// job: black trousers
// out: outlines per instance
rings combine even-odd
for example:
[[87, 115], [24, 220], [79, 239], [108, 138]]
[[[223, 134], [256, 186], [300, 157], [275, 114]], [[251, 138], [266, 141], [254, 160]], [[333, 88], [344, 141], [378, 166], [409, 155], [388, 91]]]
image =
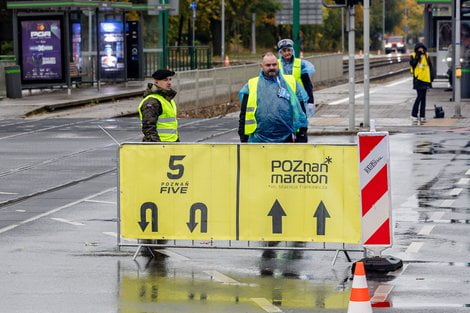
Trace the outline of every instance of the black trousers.
[[427, 89], [416, 89], [417, 93], [417, 96], [413, 106], [411, 115], [414, 117], [418, 117], [418, 109], [419, 111], [419, 117], [423, 118], [425, 117], [426, 101], [426, 97]]

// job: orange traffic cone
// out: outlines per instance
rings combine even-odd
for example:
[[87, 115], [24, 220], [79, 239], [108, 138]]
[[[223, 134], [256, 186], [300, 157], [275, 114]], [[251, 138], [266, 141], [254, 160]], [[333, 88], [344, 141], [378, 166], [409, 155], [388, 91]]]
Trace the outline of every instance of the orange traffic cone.
[[353, 281], [352, 288], [350, 296], [350, 300], [347, 313], [373, 313], [366, 279], [364, 266], [363, 262], [357, 262], [355, 268], [354, 276]]
[[226, 57], [225, 55], [224, 66], [230, 66], [230, 60], [228, 54]]

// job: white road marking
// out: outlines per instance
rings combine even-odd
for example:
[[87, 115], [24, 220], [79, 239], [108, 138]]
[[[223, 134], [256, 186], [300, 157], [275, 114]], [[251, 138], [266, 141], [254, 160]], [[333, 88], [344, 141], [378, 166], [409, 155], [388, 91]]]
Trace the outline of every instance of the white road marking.
[[210, 276], [216, 281], [226, 284], [237, 285], [241, 285], [241, 283], [221, 273], [217, 271], [205, 271], [203, 272]]
[[275, 306], [265, 298], [252, 298], [250, 299], [254, 302], [264, 310], [264, 311], [272, 313], [279, 312], [283, 312], [281, 309], [276, 306]]
[[16, 195], [19, 193], [5, 192], [0, 192], [0, 195]]
[[391, 272], [388, 272], [388, 275], [395, 276], [397, 277], [398, 276], [404, 273], [407, 268], [409, 264], [404, 264], [403, 267]]
[[0, 228], [0, 233], [2, 233], [10, 230], [15, 228], [19, 226], [18, 224], [12, 224], [14, 225], [10, 225], [5, 227], [1, 229]]
[[451, 207], [455, 201], [456, 200], [449, 199], [445, 199], [447, 200], [443, 200], [439, 206], [442, 207]]
[[[343, 98], [329, 103], [329, 105], [336, 105], [349, 101], [349, 97], [345, 98]], [[355, 95], [354, 99], [357, 99], [364, 96], [364, 93], [360, 93]], [[378, 91], [376, 90], [370, 90], [369, 94], [373, 94], [374, 93]]]
[[436, 212], [432, 214], [430, 218], [430, 219], [436, 221], [434, 220], [439, 220], [444, 216], [446, 212]]
[[[112, 237], [117, 238], [117, 233], [115, 232], [101, 232], [105, 235], [111, 236]], [[138, 241], [134, 239], [122, 238], [120, 239], [123, 241], [137, 242]]]
[[401, 80], [391, 83], [387, 85], [384, 86], [386, 87], [393, 87], [397, 85], [405, 83], [411, 81], [411, 78], [407, 78], [402, 80]]
[[17, 212], [21, 212], [22, 213], [26, 212], [26, 210], [14, 210]]
[[373, 297], [369, 300], [372, 302], [382, 302], [386, 301], [390, 293], [394, 287], [395, 286], [384, 284], [383, 285], [379, 285], [375, 291]]
[[418, 234], [421, 235], [429, 235], [433, 229], [435, 225], [425, 225], [419, 232]]
[[94, 200], [85, 200], [85, 202], [99, 203], [106, 204], [111, 204], [115, 205], [118, 203], [110, 201]]
[[421, 249], [424, 244], [424, 242], [412, 242], [405, 252], [406, 253], [416, 253]]
[[462, 178], [455, 184], [460, 185], [468, 185], [470, 181], [470, 178]]
[[166, 248], [167, 249], [160, 249], [155, 251], [159, 253], [160, 253], [172, 258], [172, 259], [184, 261], [186, 260], [190, 260], [191, 259], [187, 257], [175, 252], [170, 250]]
[[20, 222], [17, 224], [11, 225], [0, 229], [0, 233], [4, 233], [5, 232], [13, 229], [21, 225], [23, 225], [37, 220], [43, 217], [50, 215], [59, 211], [63, 209], [71, 207], [84, 201], [106, 193], [117, 189], [114, 187], [89, 196], [78, 200], [57, 208], [51, 210], [40, 214], [33, 217]]
[[78, 222], [69, 221], [69, 220], [61, 218], [51, 218], [51, 219], [56, 221], [65, 223], [70, 224], [76, 226], [84, 226], [85, 224]]
[[453, 188], [453, 189], [449, 191], [448, 196], [457, 196], [464, 190], [461, 188]]
[[470, 169], [466, 171], [468, 172], [465, 173], [465, 175], [470, 175]]

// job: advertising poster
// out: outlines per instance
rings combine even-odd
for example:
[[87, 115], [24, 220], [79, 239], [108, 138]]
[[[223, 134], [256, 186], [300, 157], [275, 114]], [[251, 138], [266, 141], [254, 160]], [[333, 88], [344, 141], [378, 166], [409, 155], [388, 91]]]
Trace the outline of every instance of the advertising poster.
[[120, 21], [105, 21], [100, 23], [100, 57], [101, 77], [105, 79], [124, 79], [124, 72], [125, 68], [124, 59], [124, 34], [123, 23]]
[[81, 43], [81, 24], [78, 22], [74, 22], [76, 23], [72, 23], [72, 61], [78, 72], [80, 72], [82, 67]]
[[21, 52], [22, 80], [27, 82], [29, 81], [34, 82], [57, 81], [63, 80], [62, 44], [61, 19], [42, 19], [40, 20], [24, 20], [20, 21], [21, 31]]

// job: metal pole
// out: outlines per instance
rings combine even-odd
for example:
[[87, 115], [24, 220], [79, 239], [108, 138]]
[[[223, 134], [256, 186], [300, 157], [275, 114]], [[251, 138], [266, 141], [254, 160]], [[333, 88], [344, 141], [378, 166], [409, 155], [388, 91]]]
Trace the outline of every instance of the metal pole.
[[365, 128], [370, 126], [370, 109], [369, 84], [369, 49], [370, 27], [370, 0], [364, 0], [364, 27], [363, 32], [364, 40], [363, 44], [364, 56], [364, 112], [364, 119], [363, 124]]
[[95, 12], [95, 29], [96, 39], [95, 37], [96, 43], [96, 72], [97, 88], [98, 94], [100, 91], [100, 83], [101, 75], [100, 74], [101, 68], [100, 45], [99, 18], [99, 8], [97, 8]]
[[355, 120], [355, 76], [355, 29], [354, 31], [355, 17], [354, 6], [348, 6], [348, 41], [349, 63], [349, 122], [349, 126], [348, 130], [350, 131], [354, 130]]
[[460, 61], [461, 43], [461, 38], [460, 33], [461, 29], [460, 8], [460, 0], [455, 0], [455, 31], [454, 35], [455, 37], [454, 58], [455, 62], [455, 68], [453, 72], [454, 78], [454, 92], [455, 96], [454, 101], [455, 101], [454, 110], [454, 118], [462, 118], [461, 111], [461, 65]]
[[[92, 17], [94, 12], [91, 9], [87, 12], [89, 12], [88, 17], [88, 51], [89, 69], [89, 73], [90, 73], [94, 72], [92, 70], [93, 68], [92, 55], [92, 46], [93, 40], [92, 42], [93, 34], [93, 22]], [[91, 78], [92, 84], [94, 79], [93, 75], [91, 74]]]
[[381, 45], [383, 51], [385, 48], [385, 11], [385, 1], [387, 0], [383, 0], [382, 3], [383, 7], [382, 8], [382, 40]]
[[221, 54], [222, 60], [224, 59], [225, 55], [225, 2], [226, 1], [222, 0], [221, 19]]
[[195, 27], [196, 13], [196, 9], [193, 8], [192, 23], [192, 45], [194, 48], [195, 44]]
[[252, 16], [252, 49], [251, 53], [254, 54], [256, 54], [256, 13], [253, 13]]
[[65, 75], [67, 87], [67, 95], [71, 97], [72, 85], [70, 74], [70, 32], [68, 31], [70, 28], [70, 12], [68, 8], [65, 12], [64, 17], [65, 23], [65, 28], [66, 30], [64, 35], [65, 39], [65, 60], [66, 60], [65, 64], [63, 64], [65, 71]]
[[299, 57], [300, 53], [300, 40], [299, 36], [300, 28], [300, 0], [294, 0], [293, 3], [293, 26], [292, 30], [293, 34], [294, 47], [295, 57]]
[[341, 8], [341, 51], [343, 55], [345, 50], [344, 43], [345, 38], [344, 33], [344, 8]]

